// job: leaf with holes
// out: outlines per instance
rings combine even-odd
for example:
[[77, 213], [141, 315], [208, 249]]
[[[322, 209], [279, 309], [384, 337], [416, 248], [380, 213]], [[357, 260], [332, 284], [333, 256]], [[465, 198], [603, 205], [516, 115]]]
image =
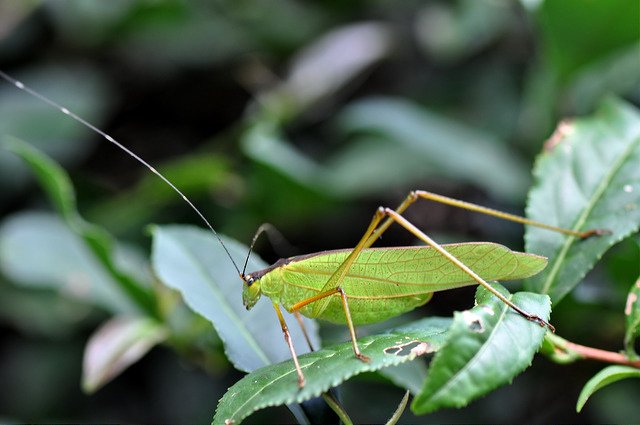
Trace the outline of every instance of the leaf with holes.
[[546, 256], [550, 259], [549, 266], [541, 273], [527, 281], [527, 288], [531, 291], [550, 295], [555, 304], [574, 288], [602, 255], [614, 244], [640, 228], [640, 135], [640, 114], [637, 109], [619, 100], [608, 99], [593, 116], [560, 124], [545, 147], [545, 151], [537, 160], [534, 170], [535, 184], [530, 192], [527, 213], [529, 218], [554, 225], [579, 231], [591, 229], [606, 229], [611, 233], [580, 240], [529, 226], [525, 235], [526, 251]]
[[370, 362], [362, 362], [354, 356], [351, 342], [346, 342], [298, 357], [306, 379], [306, 384], [301, 390], [297, 384], [297, 376], [291, 360], [257, 370], [246, 376], [230, 388], [220, 401], [213, 419], [213, 424], [238, 423], [255, 411], [271, 406], [301, 402], [317, 396], [351, 377], [364, 372], [375, 371], [385, 367], [401, 364], [437, 350], [443, 345], [451, 319], [431, 317], [414, 322], [379, 335], [369, 336], [357, 340], [363, 353], [371, 358]]
[[[525, 319], [482, 287], [479, 287], [476, 294], [477, 306], [470, 310], [455, 314], [453, 323], [449, 331], [446, 344], [436, 355], [432, 362], [421, 392], [413, 400], [411, 408], [417, 414], [426, 414], [445, 407], [460, 407], [498, 387], [510, 382], [514, 377], [529, 366], [535, 353], [541, 344], [546, 329]], [[550, 313], [550, 301], [548, 296], [523, 292], [510, 295], [501, 285], [493, 285], [521, 308], [546, 320]]]

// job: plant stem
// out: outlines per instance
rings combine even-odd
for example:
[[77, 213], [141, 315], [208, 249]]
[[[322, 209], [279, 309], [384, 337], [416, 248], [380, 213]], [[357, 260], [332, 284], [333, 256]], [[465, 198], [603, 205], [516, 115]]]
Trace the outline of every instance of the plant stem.
[[405, 409], [409, 398], [410, 392], [411, 391], [406, 391], [404, 396], [403, 397], [396, 410], [392, 416], [386, 423], [385, 425], [396, 425], [401, 416]]
[[338, 416], [344, 425], [353, 425], [353, 423], [346, 412], [335, 398], [330, 394], [330, 393], [326, 392], [321, 395], [325, 401], [329, 406]]
[[608, 363], [624, 365], [640, 368], [640, 360], [632, 360], [621, 353], [603, 350], [574, 343], [556, 335], [547, 333], [545, 339], [552, 344], [554, 352], [550, 353], [552, 357], [555, 355], [562, 361], [581, 359], [589, 359]]

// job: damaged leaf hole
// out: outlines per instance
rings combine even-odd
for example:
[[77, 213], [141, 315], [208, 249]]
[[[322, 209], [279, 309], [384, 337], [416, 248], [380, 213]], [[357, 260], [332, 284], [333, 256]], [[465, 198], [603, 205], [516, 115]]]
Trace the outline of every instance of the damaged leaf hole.
[[385, 348], [384, 351], [385, 354], [400, 356], [406, 356], [412, 354], [416, 356], [420, 356], [434, 351], [432, 345], [427, 342], [414, 340], [406, 343]]
[[465, 311], [463, 313], [463, 317], [470, 331], [478, 333], [483, 333], [484, 329], [483, 323], [481, 319], [478, 315]]

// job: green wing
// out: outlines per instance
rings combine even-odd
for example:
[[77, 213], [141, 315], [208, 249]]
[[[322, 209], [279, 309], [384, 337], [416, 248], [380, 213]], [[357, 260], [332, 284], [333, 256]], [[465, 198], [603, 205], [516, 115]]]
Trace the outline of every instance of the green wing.
[[[350, 307], [355, 322], [370, 322], [364, 316], [375, 316], [378, 309], [384, 309], [386, 315], [396, 315], [412, 309], [428, 300], [427, 294], [439, 291], [475, 284], [470, 277], [431, 247], [413, 247], [385, 248], [370, 248], [362, 251], [341, 282], [331, 281], [331, 277], [353, 250], [329, 251], [317, 254], [292, 258], [286, 265], [282, 266], [279, 274], [284, 283], [285, 293], [279, 298], [285, 307], [322, 292], [341, 286], [349, 298]], [[445, 249], [464, 263], [486, 280], [514, 280], [532, 276], [546, 267], [546, 259], [537, 255], [515, 252], [504, 246], [492, 243], [464, 243], [443, 245]], [[312, 304], [301, 312], [309, 317], [319, 317], [327, 320], [341, 322], [341, 306], [338, 297], [328, 297]]]

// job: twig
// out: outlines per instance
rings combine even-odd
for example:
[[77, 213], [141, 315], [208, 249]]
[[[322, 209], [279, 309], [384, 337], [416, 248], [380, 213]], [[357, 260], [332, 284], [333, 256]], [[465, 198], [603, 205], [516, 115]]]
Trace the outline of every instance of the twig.
[[335, 398], [330, 393], [326, 392], [321, 395], [325, 401], [329, 406], [338, 416], [344, 425], [353, 425], [353, 423], [346, 412]]
[[640, 368], [640, 360], [631, 360], [622, 353], [603, 350], [574, 343], [553, 334], [547, 333], [545, 339], [553, 345], [553, 351], [552, 356], [556, 355], [560, 361], [572, 361], [578, 359], [589, 359], [608, 363], [624, 365]]

